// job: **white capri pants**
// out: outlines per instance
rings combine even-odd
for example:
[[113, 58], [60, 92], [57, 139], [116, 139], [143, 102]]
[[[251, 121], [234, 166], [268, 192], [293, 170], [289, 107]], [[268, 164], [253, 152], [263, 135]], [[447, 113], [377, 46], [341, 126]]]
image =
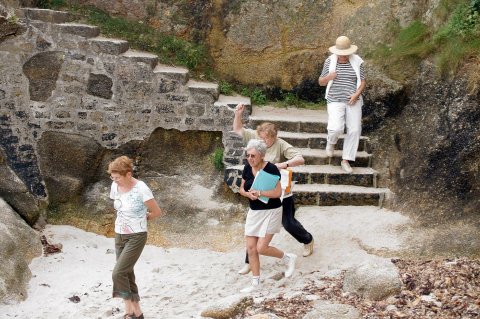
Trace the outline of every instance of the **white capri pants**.
[[327, 142], [330, 144], [336, 144], [340, 135], [344, 132], [345, 126], [347, 131], [344, 142], [343, 149], [342, 159], [350, 161], [355, 161], [357, 151], [361, 134], [362, 101], [360, 98], [354, 105], [350, 105], [346, 102], [333, 102], [327, 104], [328, 118], [328, 124], [327, 128], [328, 132]]

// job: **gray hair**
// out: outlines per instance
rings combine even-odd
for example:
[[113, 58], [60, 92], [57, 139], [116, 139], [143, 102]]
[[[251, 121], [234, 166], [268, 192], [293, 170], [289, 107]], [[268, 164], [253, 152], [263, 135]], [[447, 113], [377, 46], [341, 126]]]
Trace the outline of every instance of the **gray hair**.
[[253, 139], [249, 141], [246, 147], [247, 152], [250, 149], [254, 149], [263, 156], [265, 155], [267, 150], [267, 146], [265, 142], [263, 140], [257, 139]]

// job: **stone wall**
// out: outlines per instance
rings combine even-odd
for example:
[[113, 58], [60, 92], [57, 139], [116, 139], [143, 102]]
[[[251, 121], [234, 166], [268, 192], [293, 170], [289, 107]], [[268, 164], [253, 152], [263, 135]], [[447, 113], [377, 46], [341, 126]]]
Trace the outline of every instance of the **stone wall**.
[[[22, 32], [3, 39], [0, 43], [0, 67], [2, 74], [0, 81], [0, 113], [1, 147], [4, 151], [6, 163], [27, 187], [30, 193], [39, 198], [48, 198], [48, 192], [45, 187], [45, 172], [55, 176], [55, 169], [48, 172], [39, 167], [39, 141], [49, 132], [80, 136], [80, 146], [91, 145], [83, 140], [89, 139], [100, 148], [116, 149], [129, 142], [146, 140], [156, 128], [173, 129], [181, 131], [191, 130], [228, 132], [232, 127], [234, 105], [239, 102], [250, 104], [249, 99], [219, 96], [217, 84], [195, 81], [189, 78], [188, 70], [157, 64], [157, 57], [151, 54], [129, 50], [127, 41], [100, 38], [98, 27], [69, 23], [70, 15], [40, 10], [24, 10], [16, 12], [21, 18]], [[65, 161], [76, 154], [64, 154], [56, 142], [45, 142], [46, 147], [42, 152]], [[72, 138], [70, 142], [74, 143], [79, 139]]]

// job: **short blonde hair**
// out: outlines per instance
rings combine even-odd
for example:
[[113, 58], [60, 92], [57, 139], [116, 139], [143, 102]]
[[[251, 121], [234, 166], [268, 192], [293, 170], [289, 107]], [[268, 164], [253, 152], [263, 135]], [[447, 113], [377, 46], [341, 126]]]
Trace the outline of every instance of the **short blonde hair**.
[[265, 133], [267, 137], [274, 138], [276, 138], [278, 132], [276, 127], [275, 124], [269, 122], [265, 122], [257, 126], [257, 134], [261, 135], [259, 134], [262, 132], [264, 132]]
[[123, 176], [124, 176], [129, 172], [133, 172], [133, 160], [126, 156], [120, 156], [115, 159], [109, 163], [107, 172], [110, 174], [115, 173], [117, 173]]

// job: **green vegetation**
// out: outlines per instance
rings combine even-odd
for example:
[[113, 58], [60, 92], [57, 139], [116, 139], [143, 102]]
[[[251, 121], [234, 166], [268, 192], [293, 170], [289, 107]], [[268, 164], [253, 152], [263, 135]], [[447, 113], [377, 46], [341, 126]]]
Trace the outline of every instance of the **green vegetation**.
[[37, 7], [47, 9], [58, 9], [67, 6], [67, 4], [65, 0], [36, 0], [35, 3]]
[[[207, 77], [211, 76], [210, 63], [207, 51], [203, 45], [187, 41], [174, 36], [163, 33], [143, 22], [130, 20], [120, 17], [112, 17], [106, 12], [92, 6], [68, 5], [65, 0], [37, 0], [36, 5], [41, 8], [58, 9], [62, 8], [74, 13], [83, 21], [99, 26], [103, 35], [116, 38], [121, 38], [129, 41], [130, 47], [134, 49], [146, 51], [157, 54], [161, 63], [180, 65], [187, 67], [193, 72], [200, 73]], [[153, 7], [148, 10], [154, 10]]]
[[265, 93], [262, 89], [258, 88], [252, 88], [254, 89], [248, 88], [246, 87], [241, 90], [241, 95], [247, 96], [251, 98], [251, 100], [252, 104], [259, 105], [265, 105], [267, 102], [267, 97]]
[[93, 7], [87, 6], [85, 7], [73, 7], [74, 11], [85, 19], [89, 23], [99, 26], [103, 34], [107, 36], [121, 38], [129, 41], [130, 46], [135, 49], [147, 51], [157, 54], [161, 63], [182, 65], [193, 71], [202, 72], [209, 68], [209, 63], [207, 51], [203, 45], [190, 42], [158, 31], [152, 27], [140, 21], [133, 21], [120, 17], [111, 17], [105, 12]]
[[224, 167], [223, 160], [223, 156], [224, 150], [221, 148], [216, 148], [214, 152], [209, 156], [211, 162], [217, 170], [222, 171], [223, 171]]
[[445, 23], [437, 31], [416, 20], [404, 29], [397, 28], [395, 39], [390, 45], [382, 45], [367, 53], [367, 57], [373, 58], [379, 62], [393, 78], [402, 81], [406, 80], [415, 73], [419, 62], [426, 57], [433, 57], [440, 75], [446, 76], [455, 74], [462, 63], [469, 58], [480, 59], [480, 0], [472, 0], [468, 5], [465, 1], [453, 0], [443, 0], [436, 13], [436, 17]]

